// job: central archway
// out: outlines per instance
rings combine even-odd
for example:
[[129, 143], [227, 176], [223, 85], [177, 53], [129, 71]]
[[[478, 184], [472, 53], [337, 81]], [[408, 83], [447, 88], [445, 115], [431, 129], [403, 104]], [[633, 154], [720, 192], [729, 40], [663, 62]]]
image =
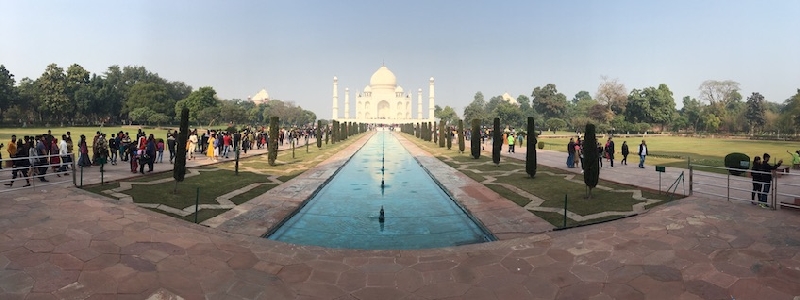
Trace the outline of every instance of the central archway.
[[390, 105], [388, 101], [384, 100], [383, 100], [378, 103], [377, 109], [378, 111], [378, 118], [382, 119], [386, 119], [390, 118]]

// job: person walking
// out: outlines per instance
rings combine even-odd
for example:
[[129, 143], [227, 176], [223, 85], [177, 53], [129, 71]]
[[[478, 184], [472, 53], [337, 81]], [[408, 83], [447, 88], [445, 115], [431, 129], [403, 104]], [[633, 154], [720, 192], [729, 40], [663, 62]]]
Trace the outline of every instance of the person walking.
[[11, 168], [13, 173], [14, 157], [16, 156], [17, 150], [17, 139], [16, 135], [12, 135], [8, 146], [6, 150], [7, 150], [9, 159], [6, 163], [6, 167]]
[[215, 135], [213, 132], [209, 135], [208, 142], [208, 146], [207, 153], [208, 159], [213, 160], [211, 161], [216, 161], [215, 143], [216, 139]]
[[599, 166], [601, 169], [603, 166], [604, 149], [605, 147], [599, 142], [597, 142], [596, 148], [598, 152], [598, 156]]
[[23, 143], [23, 139], [19, 139], [15, 145], [17, 150], [14, 156], [13, 165], [12, 178], [11, 182], [4, 184], [9, 187], [12, 187], [15, 179], [19, 177], [25, 178], [27, 184], [22, 187], [31, 186], [28, 170], [30, 169], [30, 162], [28, 158], [29, 149], [26, 149], [27, 145]]
[[627, 157], [629, 154], [629, 148], [627, 144], [627, 141], [623, 141], [623, 143], [621, 147], [621, 153], [623, 156], [623, 158], [620, 163], [623, 165], [627, 165]]
[[573, 147], [574, 155], [574, 163], [576, 168], [581, 168], [582, 166], [582, 159], [583, 157], [581, 149], [581, 141], [579, 137], [576, 143], [575, 143]]
[[66, 175], [68, 174], [67, 169], [68, 164], [71, 163], [71, 159], [69, 155], [68, 149], [68, 145], [66, 140], [67, 136], [66, 135], [62, 135], [62, 139], [59, 143], [59, 154], [61, 158], [61, 165], [59, 171], [64, 173]]
[[567, 167], [570, 168], [574, 168], [575, 152], [574, 150], [575, 146], [574, 138], [570, 138], [570, 139], [567, 146], [568, 155], [567, 162]]
[[515, 146], [516, 140], [514, 134], [509, 134], [507, 138], [508, 144], [508, 152], [511, 153], [515, 153]]
[[163, 154], [165, 149], [165, 145], [163, 139], [158, 139], [157, 143], [156, 144], [156, 148], [158, 153], [157, 155], [157, 159], [158, 163], [163, 163]]
[[614, 142], [611, 137], [609, 137], [607, 142], [606, 149], [606, 153], [609, 159], [610, 163], [610, 167], [614, 168], [614, 162], [615, 146]]
[[110, 153], [110, 162], [113, 166], [117, 164], [118, 155], [119, 151], [119, 139], [116, 135], [112, 133], [111, 137], [108, 141], [108, 145]]
[[80, 139], [78, 145], [80, 155], [78, 165], [82, 167], [91, 167], [91, 162], [88, 155], [88, 146], [86, 142], [86, 136], [81, 134]]
[[167, 146], [170, 153], [169, 161], [171, 165], [172, 164], [176, 154], [175, 152], [177, 143], [176, 145], [175, 133], [172, 133], [168, 135], [167, 140]]
[[187, 160], [190, 160], [194, 158], [194, 152], [198, 142], [198, 138], [196, 130], [192, 131], [187, 141], [186, 147], [187, 155]]
[[640, 168], [644, 168], [644, 164], [646, 159], [647, 154], [648, 156], [648, 151], [647, 146], [645, 140], [642, 140], [641, 144], [639, 145], [639, 149], [638, 154], [640, 157], [639, 169]]

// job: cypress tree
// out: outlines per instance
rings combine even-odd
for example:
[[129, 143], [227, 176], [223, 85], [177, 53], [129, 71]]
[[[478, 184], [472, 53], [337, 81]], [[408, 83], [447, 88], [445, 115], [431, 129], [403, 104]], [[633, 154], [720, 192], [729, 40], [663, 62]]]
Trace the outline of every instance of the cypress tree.
[[481, 151], [481, 137], [480, 126], [481, 120], [476, 118], [471, 120], [472, 121], [471, 140], [471, 153], [474, 159], [479, 159]]
[[528, 134], [526, 143], [528, 148], [526, 154], [526, 171], [532, 179], [535, 175], [537, 170], [537, 166], [536, 145], [537, 141], [535, 132], [535, 128], [534, 117], [527, 117], [527, 132]]
[[452, 146], [452, 128], [450, 127], [447, 128], [446, 139], [446, 146], [448, 150], [451, 150]]
[[333, 122], [332, 120], [331, 131], [331, 143], [334, 144], [337, 142], [338, 128], [338, 122], [334, 120]]
[[268, 162], [270, 166], [275, 166], [275, 162], [277, 157], [278, 145], [279, 125], [279, 117], [271, 117], [270, 120], [269, 136], [268, 149]]
[[464, 153], [465, 149], [465, 145], [464, 126], [464, 120], [460, 119], [458, 122], [458, 141], [459, 153]]
[[445, 131], [445, 124], [444, 120], [440, 120], [439, 125], [438, 143], [440, 148], [446, 147], [445, 146], [445, 140], [446, 136]]
[[322, 147], [322, 138], [321, 138], [323, 133], [322, 130], [322, 124], [321, 120], [318, 120], [317, 123], [316, 137], [317, 141], [317, 147], [320, 148]]
[[434, 122], [433, 127], [434, 125], [432, 132], [433, 138], [433, 142], [434, 144], [438, 144], [439, 136], [439, 131], [437, 130], [438, 124], [437, 126]]
[[415, 136], [418, 138], [420, 138], [421, 128], [421, 126], [419, 122], [417, 124], [416, 122], [416, 127]]
[[178, 133], [177, 140], [175, 159], [173, 167], [173, 177], [175, 181], [175, 185], [173, 193], [177, 193], [177, 189], [178, 183], [183, 181], [185, 179], [186, 169], [186, 146], [188, 138], [189, 122], [189, 109], [185, 107], [181, 110], [180, 123], [180, 132]]
[[500, 153], [502, 149], [502, 134], [500, 124], [500, 118], [494, 118], [493, 123], [493, 136], [492, 159], [495, 164], [499, 166], [500, 160]]
[[325, 136], [325, 144], [327, 145], [329, 143], [330, 135], [330, 131], [328, 125], [327, 127], [326, 125], [324, 134]]
[[591, 200], [591, 190], [598, 185], [600, 169], [599, 166], [599, 154], [597, 150], [597, 142], [595, 124], [587, 124], [585, 130], [584, 149], [584, 160], [582, 164], [584, 171], [584, 182], [587, 187], [587, 198]]
[[427, 123], [425, 122], [423, 122], [421, 126], [421, 128], [420, 135], [422, 140], [425, 141], [427, 140], [425, 133], [427, 129], [426, 126]]

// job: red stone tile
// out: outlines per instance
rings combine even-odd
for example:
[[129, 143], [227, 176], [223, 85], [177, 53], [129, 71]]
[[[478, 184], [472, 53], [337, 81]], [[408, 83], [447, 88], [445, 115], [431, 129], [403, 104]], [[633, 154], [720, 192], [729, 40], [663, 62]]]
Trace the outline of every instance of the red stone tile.
[[48, 252], [53, 251], [54, 247], [51, 243], [46, 240], [31, 240], [26, 243], [25, 244], [25, 248], [26, 248], [34, 252]]
[[257, 257], [249, 252], [244, 252], [242, 253], [236, 253], [230, 260], [226, 261], [230, 268], [235, 269], [244, 269], [251, 268], [259, 261]]
[[86, 288], [90, 290], [92, 294], [115, 294], [117, 291], [117, 284], [116, 280], [112, 277], [102, 272], [96, 271], [85, 271], [81, 273], [78, 282]]
[[69, 254], [51, 254], [49, 260], [50, 263], [61, 268], [65, 270], [80, 270], [83, 268], [84, 262], [81, 260]]
[[146, 273], [144, 272], [138, 272], [140, 273], [135, 273], [128, 277], [119, 281], [117, 289], [119, 294], [139, 294], [148, 291], [148, 290], [158, 286], [158, 274], [151, 272]]
[[292, 287], [298, 294], [302, 295], [306, 295], [322, 299], [335, 299], [343, 296], [347, 294], [344, 290], [334, 285], [308, 282], [294, 285]]
[[314, 269], [311, 274], [309, 281], [312, 282], [330, 284], [336, 284], [338, 277], [339, 273]]
[[367, 287], [354, 292], [353, 295], [358, 299], [383, 299], [387, 300], [398, 299], [403, 299], [407, 294], [407, 293], [397, 288], [393, 287]]
[[[336, 285], [345, 290], [351, 292], [366, 287], [366, 282], [367, 274], [359, 270], [355, 269], [351, 269], [340, 274], [337, 281]], [[402, 286], [402, 282], [408, 282], [398, 279], [398, 286]], [[419, 281], [421, 286], [421, 275], [419, 275]], [[403, 271], [397, 273], [401, 274]]]
[[83, 270], [89, 271], [94, 270], [100, 270], [116, 265], [120, 260], [120, 254], [102, 254], [84, 263]]
[[52, 252], [55, 253], [69, 253], [88, 248], [89, 244], [90, 244], [90, 240], [86, 239], [73, 239], [57, 245], [56, 245]]
[[432, 299], [441, 299], [451, 297], [455, 297], [463, 295], [470, 287], [469, 285], [461, 283], [441, 283], [439, 284], [426, 285], [419, 288], [414, 294], [425, 298]]
[[41, 292], [48, 293], [53, 292], [69, 284], [76, 282], [80, 273], [80, 271], [64, 270], [49, 263], [44, 263], [30, 269], [26, 270], [35, 280], [32, 291], [35, 292]]
[[1, 273], [0, 278], [0, 291], [12, 294], [25, 294], [30, 292], [35, 282], [34, 278], [23, 271], [9, 271]]
[[120, 252], [120, 247], [115, 244], [114, 243], [109, 241], [105, 241], [93, 240], [90, 244], [89, 248], [99, 253], [110, 254], [119, 254]]
[[288, 283], [301, 283], [306, 281], [310, 276], [311, 272], [311, 268], [304, 264], [296, 264], [294, 265], [285, 266], [277, 275], [285, 282]]

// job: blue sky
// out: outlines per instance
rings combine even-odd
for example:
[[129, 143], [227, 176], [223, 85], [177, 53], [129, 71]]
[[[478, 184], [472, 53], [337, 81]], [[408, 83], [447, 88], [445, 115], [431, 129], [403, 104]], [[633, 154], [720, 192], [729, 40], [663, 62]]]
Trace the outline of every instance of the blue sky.
[[743, 96], [759, 91], [770, 101], [781, 102], [796, 93], [800, 79], [800, 1], [417, 1], [24, 1], [0, 0], [0, 60], [18, 79], [39, 77], [50, 62], [66, 67], [76, 62], [92, 72], [102, 73], [111, 65], [142, 65], [168, 79], [184, 81], [194, 87], [213, 86], [223, 99], [244, 99], [265, 87], [273, 98], [292, 101], [324, 118], [331, 118], [331, 77], [338, 76], [341, 88], [363, 89], [372, 73], [385, 62], [408, 93], [422, 87], [427, 101], [427, 79], [436, 77], [436, 104], [453, 106], [460, 115], [478, 90], [487, 98], [504, 93], [530, 95], [534, 87], [552, 83], [569, 98], [582, 89], [594, 94], [603, 75], [620, 80], [629, 90], [666, 83], [670, 87], [679, 106], [683, 96], [699, 97], [698, 86], [705, 80], [733, 80], [741, 83]]

